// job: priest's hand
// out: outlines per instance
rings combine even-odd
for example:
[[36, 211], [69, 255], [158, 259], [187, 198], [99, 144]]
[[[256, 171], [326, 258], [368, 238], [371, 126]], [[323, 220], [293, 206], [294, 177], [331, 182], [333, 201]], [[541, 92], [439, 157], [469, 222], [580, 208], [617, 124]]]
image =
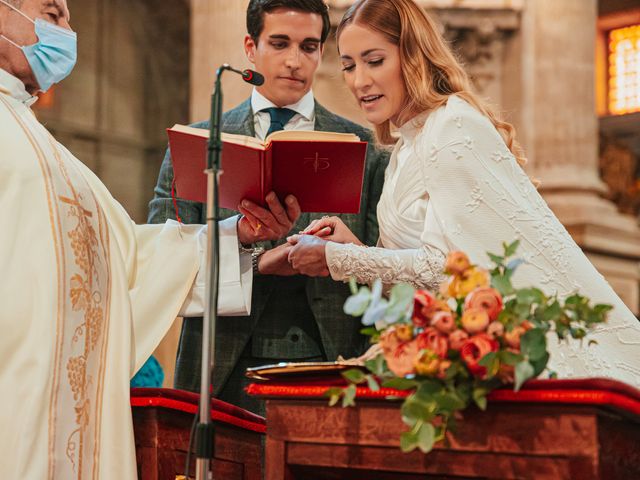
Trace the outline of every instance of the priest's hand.
[[271, 275], [290, 276], [298, 273], [290, 264], [288, 260], [288, 255], [293, 247], [286, 243], [274, 248], [266, 251], [258, 258], [258, 270], [261, 275]]
[[324, 277], [330, 275], [326, 260], [325, 249], [327, 241], [319, 237], [310, 235], [295, 235], [287, 239], [291, 248], [288, 257], [289, 262], [294, 269], [303, 274], [313, 277]]
[[326, 240], [338, 243], [352, 243], [358, 245], [364, 245], [350, 230], [338, 216], [326, 216], [313, 221], [300, 233], [321, 237]]
[[300, 215], [301, 211], [297, 200], [293, 195], [288, 195], [285, 199], [285, 206], [282, 205], [274, 192], [270, 192], [266, 197], [268, 209], [262, 207], [248, 200], [243, 200], [237, 209], [243, 214], [238, 223], [238, 237], [240, 242], [245, 245], [250, 245], [260, 241], [277, 240], [283, 238], [290, 231]]

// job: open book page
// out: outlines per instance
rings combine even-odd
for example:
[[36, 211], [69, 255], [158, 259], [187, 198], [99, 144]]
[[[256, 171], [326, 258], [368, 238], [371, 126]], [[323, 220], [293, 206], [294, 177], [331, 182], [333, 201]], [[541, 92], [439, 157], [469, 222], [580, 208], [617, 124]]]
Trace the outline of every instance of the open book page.
[[282, 141], [314, 141], [337, 142], [359, 142], [360, 138], [354, 134], [338, 133], [333, 132], [315, 131], [289, 130], [281, 130], [271, 134], [265, 139], [264, 144], [266, 145], [275, 140]]
[[[354, 134], [337, 133], [333, 132], [313, 131], [284, 130], [275, 132], [270, 135], [263, 141], [257, 138], [243, 135], [222, 133], [221, 138], [223, 142], [246, 146], [255, 149], [264, 150], [269, 143], [275, 140], [282, 141], [313, 141], [336, 142], [360, 142], [359, 137]], [[208, 138], [210, 132], [206, 129], [196, 128], [183, 125], [177, 124], [172, 127], [172, 130], [204, 138]]]

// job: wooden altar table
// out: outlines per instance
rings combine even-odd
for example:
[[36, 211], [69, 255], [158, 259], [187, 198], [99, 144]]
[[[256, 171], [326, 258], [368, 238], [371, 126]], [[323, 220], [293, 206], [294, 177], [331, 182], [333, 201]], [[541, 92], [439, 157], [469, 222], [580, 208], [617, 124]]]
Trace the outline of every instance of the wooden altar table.
[[500, 390], [492, 392], [486, 413], [472, 407], [466, 411], [456, 434], [448, 436], [449, 445], [438, 445], [429, 455], [416, 451], [404, 455], [399, 448], [399, 436], [407, 428], [400, 419], [399, 403], [383, 401], [381, 397], [407, 393], [389, 389], [373, 392], [365, 388], [358, 388], [357, 406], [352, 408], [329, 407], [323, 395], [327, 385], [301, 385], [271, 382], [250, 385], [249, 393], [267, 398], [266, 480], [328, 480], [347, 479], [351, 480], [452, 478], [588, 480], [640, 479], [640, 391], [619, 382], [602, 379], [584, 380], [532, 380], [519, 392]]
[[[175, 480], [177, 475], [184, 475], [186, 456], [188, 449], [190, 432], [194, 416], [198, 409], [199, 394], [184, 391], [167, 389], [135, 388], [131, 390], [131, 399], [139, 480]], [[211, 417], [215, 422], [215, 447], [213, 465], [214, 478], [228, 480], [262, 480], [262, 471], [261, 444], [266, 428], [264, 418], [256, 415], [224, 402], [214, 399], [212, 403]], [[195, 458], [192, 454], [191, 476], [195, 479]]]

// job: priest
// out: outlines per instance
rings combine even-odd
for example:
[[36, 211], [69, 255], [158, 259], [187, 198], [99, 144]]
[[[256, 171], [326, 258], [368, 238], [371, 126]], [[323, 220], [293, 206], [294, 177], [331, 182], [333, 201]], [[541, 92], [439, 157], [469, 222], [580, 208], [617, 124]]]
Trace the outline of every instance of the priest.
[[[135, 225], [121, 205], [116, 202], [99, 179], [64, 147], [38, 121], [30, 109], [37, 91], [45, 91], [70, 73], [76, 61], [76, 36], [69, 26], [69, 13], [65, 0], [0, 0], [0, 235], [0, 381], [0, 429], [0, 464], [6, 478], [96, 479], [130, 479], [136, 477], [135, 456], [129, 398], [129, 379], [155, 348], [177, 315], [202, 315], [206, 228], [171, 222], [164, 225]], [[297, 202], [290, 197], [285, 210], [277, 201], [270, 203], [270, 211], [248, 203], [251, 220], [234, 218], [220, 223], [221, 249], [220, 313], [246, 315], [251, 304], [252, 256], [240, 252], [239, 245], [286, 234], [300, 214]], [[261, 256], [259, 261], [286, 261], [286, 251]]]

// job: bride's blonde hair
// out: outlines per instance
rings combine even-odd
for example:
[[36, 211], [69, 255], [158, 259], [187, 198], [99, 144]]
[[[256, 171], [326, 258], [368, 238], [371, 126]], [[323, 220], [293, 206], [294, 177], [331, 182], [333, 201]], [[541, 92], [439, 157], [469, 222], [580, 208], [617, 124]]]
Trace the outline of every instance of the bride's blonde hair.
[[[446, 103], [450, 95], [455, 94], [466, 101], [483, 114], [488, 117], [501, 135], [520, 165], [524, 165], [526, 161], [523, 150], [515, 139], [515, 129], [511, 124], [504, 121], [472, 92], [469, 77], [446, 44], [435, 23], [423, 10], [411, 0], [359, 0], [350, 7], [339, 24], [336, 35], [338, 39], [345, 28], [349, 25], [355, 23], [379, 33], [399, 47], [403, 79], [407, 93], [407, 101], [402, 112], [415, 114], [440, 107]], [[376, 126], [377, 140], [383, 144], [393, 144], [398, 140], [391, 135], [390, 120]]]

